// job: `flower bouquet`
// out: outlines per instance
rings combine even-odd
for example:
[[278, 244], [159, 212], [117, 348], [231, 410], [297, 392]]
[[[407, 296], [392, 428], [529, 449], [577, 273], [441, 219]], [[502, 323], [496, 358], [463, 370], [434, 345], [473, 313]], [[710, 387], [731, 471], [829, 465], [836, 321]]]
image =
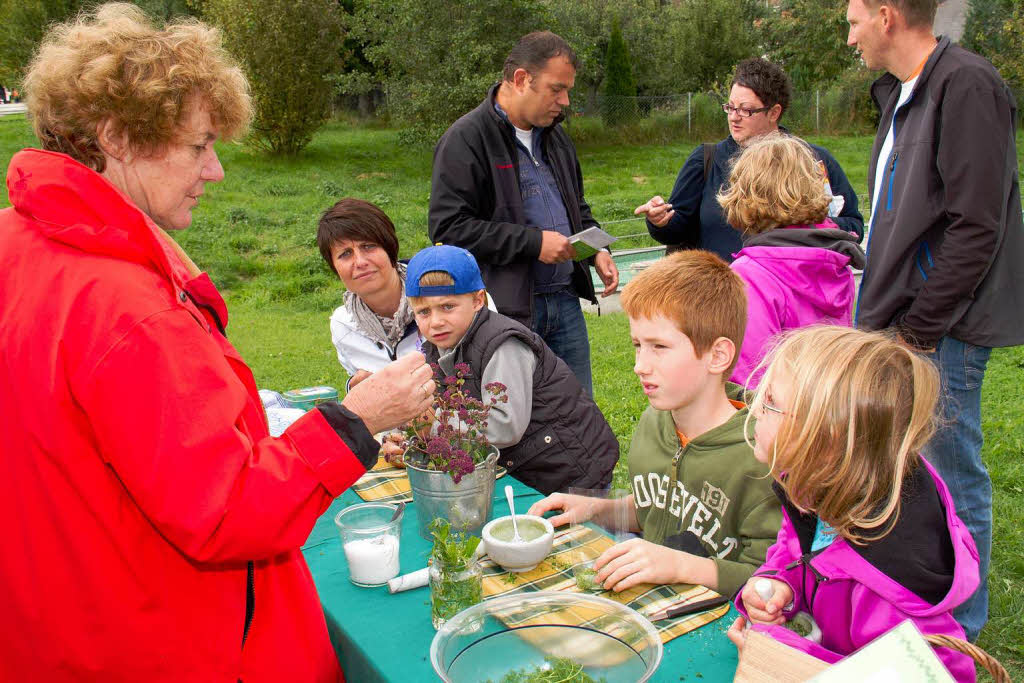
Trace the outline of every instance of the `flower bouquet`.
[[[431, 538], [428, 526], [435, 518], [448, 519], [453, 531], [478, 534], [490, 516], [498, 451], [491, 445], [486, 436], [487, 416], [494, 405], [508, 401], [507, 387], [495, 381], [483, 387], [486, 402], [469, 394], [465, 387], [467, 379], [472, 376], [468, 365], [460, 363], [455, 366], [455, 374], [446, 377], [438, 383], [432, 410], [420, 418], [413, 420], [406, 430], [408, 446], [404, 456], [419, 522], [420, 535], [427, 539]], [[435, 374], [440, 369], [434, 364]]]

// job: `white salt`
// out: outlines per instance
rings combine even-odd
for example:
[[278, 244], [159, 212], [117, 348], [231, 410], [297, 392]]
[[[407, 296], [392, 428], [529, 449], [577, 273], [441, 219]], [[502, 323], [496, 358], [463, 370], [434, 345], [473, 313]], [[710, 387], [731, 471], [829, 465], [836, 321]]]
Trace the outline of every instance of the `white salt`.
[[344, 544], [343, 548], [349, 566], [351, 579], [354, 583], [370, 585], [380, 585], [397, 576], [400, 570], [399, 559], [399, 543], [397, 538], [390, 534], [383, 534], [376, 537], [351, 541]]

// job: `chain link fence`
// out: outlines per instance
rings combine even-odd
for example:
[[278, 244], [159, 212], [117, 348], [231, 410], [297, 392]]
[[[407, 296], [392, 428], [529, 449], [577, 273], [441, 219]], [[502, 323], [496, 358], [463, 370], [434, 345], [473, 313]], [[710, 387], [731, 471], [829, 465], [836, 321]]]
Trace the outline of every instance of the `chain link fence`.
[[[728, 134], [727, 118], [721, 107], [727, 97], [711, 91], [660, 96], [617, 97], [600, 95], [575, 100], [566, 123], [576, 140], [631, 140], [656, 142], [682, 139], [705, 140], [719, 139]], [[873, 132], [877, 122], [877, 116], [865, 89], [833, 88], [825, 90], [795, 92], [781, 123], [797, 134], [863, 134]]]

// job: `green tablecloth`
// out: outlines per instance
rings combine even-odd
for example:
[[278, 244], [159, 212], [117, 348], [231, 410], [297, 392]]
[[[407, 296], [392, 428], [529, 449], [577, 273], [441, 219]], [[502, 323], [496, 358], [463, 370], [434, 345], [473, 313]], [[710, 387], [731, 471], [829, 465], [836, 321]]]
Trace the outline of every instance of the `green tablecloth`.
[[[425, 587], [392, 595], [385, 588], [360, 588], [349, 582], [347, 567], [333, 518], [343, 508], [362, 501], [349, 490], [320, 518], [302, 549], [319, 592], [332, 642], [349, 683], [369, 683], [380, 681], [414, 683], [438, 680], [429, 662], [429, 648], [435, 632], [431, 624], [429, 609], [429, 589]], [[723, 618], [671, 641], [665, 645], [664, 657], [658, 671], [651, 680], [664, 683], [683, 681], [731, 681], [737, 664], [736, 651], [724, 634], [736, 615], [733, 609]], [[407, 506], [403, 523], [400, 550], [401, 572], [407, 573], [426, 566], [430, 545], [417, 534], [414, 506]], [[510, 477], [500, 479], [495, 491], [495, 515], [505, 514], [504, 483], [511, 483], [515, 488], [517, 510], [524, 513], [541, 494]]]

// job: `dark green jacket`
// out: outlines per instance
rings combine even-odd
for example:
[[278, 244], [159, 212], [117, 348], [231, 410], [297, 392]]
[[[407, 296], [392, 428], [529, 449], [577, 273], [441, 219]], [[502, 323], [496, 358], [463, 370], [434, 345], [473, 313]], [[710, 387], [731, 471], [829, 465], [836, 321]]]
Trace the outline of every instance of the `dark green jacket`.
[[[718, 591], [726, 596], [735, 593], [764, 561], [767, 549], [774, 543], [781, 523], [781, 507], [771, 488], [766, 466], [756, 461], [742, 434], [748, 410], [744, 407], [725, 423], [680, 446], [671, 412], [648, 407], [641, 417], [633, 438], [628, 458], [629, 472], [637, 516], [644, 539], [715, 560], [718, 572]], [[741, 388], [730, 383], [727, 387], [730, 397], [740, 398]]]

